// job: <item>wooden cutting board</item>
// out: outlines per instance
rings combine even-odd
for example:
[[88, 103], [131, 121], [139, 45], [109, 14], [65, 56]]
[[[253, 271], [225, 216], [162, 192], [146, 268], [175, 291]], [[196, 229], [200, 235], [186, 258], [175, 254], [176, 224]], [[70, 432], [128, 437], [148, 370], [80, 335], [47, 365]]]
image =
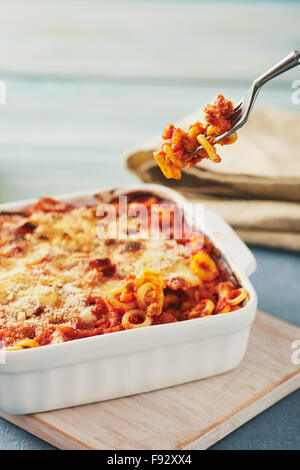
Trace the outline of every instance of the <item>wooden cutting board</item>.
[[252, 329], [247, 353], [241, 365], [235, 370], [219, 376], [144, 394], [82, 406], [31, 415], [19, 416], [1, 414], [2, 417], [61, 449], [206, 449], [273, 404], [300, 387], [300, 364], [296, 365], [292, 360], [293, 349], [292, 344], [296, 339], [300, 340], [300, 329], [262, 312], [258, 313]]

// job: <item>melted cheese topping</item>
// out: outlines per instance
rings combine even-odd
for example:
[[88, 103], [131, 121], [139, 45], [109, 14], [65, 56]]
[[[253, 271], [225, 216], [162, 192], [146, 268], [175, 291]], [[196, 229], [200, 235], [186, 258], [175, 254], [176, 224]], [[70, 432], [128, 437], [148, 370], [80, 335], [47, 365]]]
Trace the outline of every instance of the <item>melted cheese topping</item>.
[[[92, 295], [104, 297], [110, 292], [122, 286], [124, 278], [130, 273], [138, 276], [148, 269], [160, 272], [166, 284], [173, 276], [180, 276], [186, 280], [188, 286], [194, 286], [202, 282], [190, 269], [188, 260], [190, 255], [189, 248], [172, 240], [146, 240], [141, 233], [139, 238], [134, 235], [128, 235], [126, 239], [104, 240], [97, 237], [96, 229], [99, 222], [95, 207], [78, 207], [64, 212], [35, 210], [30, 216], [20, 215], [0, 215], [0, 329], [23, 325], [33, 327], [35, 332], [34, 337], [42, 334], [43, 330], [52, 325], [65, 325], [76, 326], [78, 317], [88, 324], [96, 319], [91, 306], [87, 302], [87, 298]], [[103, 272], [91, 267], [90, 261], [108, 259], [115, 267], [115, 271], [107, 275]], [[122, 216], [119, 221], [119, 233], [128, 231]], [[50, 342], [62, 341], [60, 334], [55, 331]], [[24, 224], [29, 224], [28, 232], [23, 230]], [[133, 250], [130, 242], [135, 243]]]

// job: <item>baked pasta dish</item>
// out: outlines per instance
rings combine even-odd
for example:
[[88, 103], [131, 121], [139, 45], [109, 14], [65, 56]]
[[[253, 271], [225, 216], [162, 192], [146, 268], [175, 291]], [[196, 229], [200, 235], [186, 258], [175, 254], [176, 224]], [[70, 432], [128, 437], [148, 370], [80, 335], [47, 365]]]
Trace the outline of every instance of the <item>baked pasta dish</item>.
[[[112, 238], [111, 221], [107, 222], [107, 214], [99, 211], [99, 202], [90, 205], [68, 204], [49, 198], [42, 198], [33, 206], [21, 213], [0, 213], [0, 340], [3, 348], [12, 351], [41, 346], [120, 331], [216, 315], [226, 314], [243, 306], [248, 294], [230, 271], [225, 261], [209, 239], [201, 233], [186, 230], [184, 236], [178, 237], [178, 224], [182, 223], [183, 216], [173, 202], [163, 201], [148, 193], [128, 194], [125, 208], [116, 198], [109, 203], [114, 212], [118, 235]], [[155, 227], [161, 237], [149, 237], [147, 231], [150, 225]], [[165, 229], [163, 221], [167, 214], [170, 221], [168, 236], [164, 237]], [[135, 226], [136, 218], [131, 213], [141, 212], [138, 231]]]
[[[218, 163], [222, 160], [216, 152], [214, 142], [215, 138], [230, 129], [231, 125], [230, 119], [233, 114], [234, 106], [232, 102], [226, 99], [220, 94], [213, 104], [207, 105], [204, 110], [204, 116], [206, 123], [197, 122], [189, 126], [187, 133], [180, 128], [176, 128], [173, 124], [168, 124], [162, 133], [162, 137], [165, 141], [162, 145], [160, 150], [154, 152], [154, 157], [161, 170], [166, 178], [181, 179], [182, 175], [182, 170], [191, 168], [204, 159], [210, 159], [213, 163]], [[224, 139], [217, 143], [221, 145], [226, 145], [234, 143], [237, 139], [237, 134], [235, 133]]]

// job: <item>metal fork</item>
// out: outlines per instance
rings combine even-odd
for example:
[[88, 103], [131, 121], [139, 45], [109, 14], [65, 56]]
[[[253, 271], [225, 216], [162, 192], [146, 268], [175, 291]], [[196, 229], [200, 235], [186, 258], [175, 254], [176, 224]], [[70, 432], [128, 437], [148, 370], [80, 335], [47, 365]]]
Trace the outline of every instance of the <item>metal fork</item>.
[[[253, 82], [246, 95], [242, 99], [234, 108], [234, 112], [230, 119], [232, 126], [229, 130], [214, 139], [215, 144], [228, 137], [235, 132], [247, 122], [250, 113], [252, 109], [259, 91], [265, 83], [283, 73], [295, 67], [300, 64], [300, 51], [295, 50], [273, 67]], [[201, 147], [201, 146], [197, 148], [196, 153]]]

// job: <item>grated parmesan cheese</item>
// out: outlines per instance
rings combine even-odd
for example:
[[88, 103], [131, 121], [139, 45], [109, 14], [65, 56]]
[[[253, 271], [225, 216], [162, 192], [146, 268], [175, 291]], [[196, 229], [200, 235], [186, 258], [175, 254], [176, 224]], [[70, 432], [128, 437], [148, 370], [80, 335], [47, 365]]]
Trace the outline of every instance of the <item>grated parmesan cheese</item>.
[[[40, 334], [48, 327], [59, 325], [76, 326], [76, 319], [80, 319], [88, 323], [96, 319], [87, 300], [90, 295], [98, 296], [103, 298], [110, 292], [123, 286], [122, 281], [128, 274], [140, 275], [145, 269], [152, 269], [161, 273], [166, 282], [174, 273], [181, 276], [192, 286], [200, 282], [189, 268], [188, 261], [190, 254], [187, 247], [172, 240], [148, 240], [144, 232], [138, 239], [136, 234], [113, 240], [111, 244], [97, 237], [96, 231], [99, 220], [96, 216], [96, 208], [78, 207], [66, 212], [44, 212], [40, 210], [34, 212], [28, 217], [20, 215], [5, 216], [5, 221], [0, 224], [0, 249], [2, 255], [0, 259], [0, 328], [17, 326], [32, 327], [36, 336]], [[94, 260], [107, 258], [117, 269], [110, 277], [89, 268], [89, 263]], [[52, 344], [64, 341], [61, 332], [56, 328], [51, 339]], [[16, 231], [26, 224], [34, 228], [23, 236], [18, 236]], [[138, 241], [138, 249], [132, 251], [125, 249], [130, 240]], [[126, 232], [125, 220], [121, 219], [120, 224], [121, 231]]]

